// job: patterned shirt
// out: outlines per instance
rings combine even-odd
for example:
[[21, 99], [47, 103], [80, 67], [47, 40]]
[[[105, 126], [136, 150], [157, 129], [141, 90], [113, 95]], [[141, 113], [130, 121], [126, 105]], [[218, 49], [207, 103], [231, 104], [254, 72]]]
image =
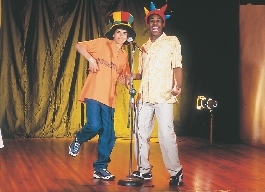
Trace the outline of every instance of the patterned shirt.
[[139, 94], [141, 94], [141, 102], [158, 103], [175, 103], [178, 99], [170, 93], [172, 89], [174, 84], [174, 80], [173, 69], [177, 67], [182, 68], [182, 64], [181, 45], [177, 37], [173, 36], [167, 36], [164, 32], [160, 37], [153, 42], [149, 39], [142, 47], [143, 52], [140, 53], [139, 58], [139, 65], [138, 69], [140, 74], [142, 74], [142, 79], [139, 90]]

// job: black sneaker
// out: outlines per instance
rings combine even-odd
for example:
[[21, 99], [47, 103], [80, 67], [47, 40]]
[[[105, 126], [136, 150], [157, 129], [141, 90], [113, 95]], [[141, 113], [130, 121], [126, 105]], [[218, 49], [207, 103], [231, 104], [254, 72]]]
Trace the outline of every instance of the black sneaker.
[[182, 182], [183, 178], [182, 169], [174, 176], [171, 176], [170, 179], [169, 185], [173, 186], [180, 185]]
[[107, 169], [99, 169], [101, 170], [94, 171], [93, 177], [97, 179], [100, 179], [113, 181], [115, 178], [115, 176], [110, 173]]
[[133, 177], [136, 178], [147, 180], [151, 180], [152, 178], [152, 173], [142, 173], [138, 171], [134, 171], [132, 174]]
[[77, 156], [80, 150], [82, 143], [83, 142], [80, 142], [77, 138], [76, 136], [74, 140], [69, 147], [69, 154], [75, 157], [76, 156]]

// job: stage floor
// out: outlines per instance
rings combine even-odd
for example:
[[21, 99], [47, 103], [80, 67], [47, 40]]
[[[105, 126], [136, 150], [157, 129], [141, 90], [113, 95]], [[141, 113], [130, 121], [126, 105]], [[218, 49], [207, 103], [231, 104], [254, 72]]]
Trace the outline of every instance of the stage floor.
[[[78, 156], [73, 157], [68, 154], [68, 146], [72, 142], [72, 138], [30, 139], [4, 139], [4, 148], [0, 149], [0, 192], [29, 191], [47, 191], [51, 192], [72, 191], [135, 191], [145, 192], [154, 191], [186, 191], [190, 192], [221, 191], [265, 191], [265, 150], [244, 144], [216, 145], [209, 146], [209, 141], [200, 138], [186, 137], [178, 137], [179, 155], [181, 163], [183, 167], [184, 181], [182, 185], [174, 187], [168, 185], [170, 175], [166, 170], [163, 163], [159, 145], [156, 139], [152, 139], [151, 146], [150, 160], [153, 166], [153, 180], [148, 182], [143, 182], [143, 186], [139, 187], [120, 186], [117, 181], [126, 179], [130, 172], [130, 140], [126, 139], [118, 138], [111, 155], [111, 162], [109, 165], [108, 170], [117, 177], [115, 181], [104, 181], [93, 179], [93, 163], [96, 159], [97, 151], [97, 139], [84, 143]], [[137, 167], [133, 156], [132, 161], [132, 172]]]

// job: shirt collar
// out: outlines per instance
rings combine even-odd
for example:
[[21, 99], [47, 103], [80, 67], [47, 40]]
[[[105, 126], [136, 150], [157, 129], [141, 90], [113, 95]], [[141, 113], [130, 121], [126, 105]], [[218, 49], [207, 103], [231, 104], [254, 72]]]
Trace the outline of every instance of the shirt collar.
[[161, 38], [162, 40], [164, 36], [165, 38], [166, 34], [163, 32], [159, 38], [158, 38], [153, 42], [151, 41], [151, 37], [149, 38], [148, 43], [153, 43], [161, 40]]
[[[117, 48], [118, 48], [116, 42], [113, 40], [109, 40], [109, 41], [111, 45], [111, 47], [115, 48], [113, 49]], [[123, 52], [125, 52], [124, 47], [124, 45], [123, 45], [120, 50]], [[119, 49], [117, 49], [117, 50], [118, 50]]]

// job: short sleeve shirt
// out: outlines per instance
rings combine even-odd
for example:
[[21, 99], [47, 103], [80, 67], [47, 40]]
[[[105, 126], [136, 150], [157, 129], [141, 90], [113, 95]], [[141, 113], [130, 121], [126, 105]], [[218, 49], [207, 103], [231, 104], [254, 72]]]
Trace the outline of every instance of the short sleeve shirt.
[[79, 100], [84, 103], [86, 98], [95, 100], [100, 102], [110, 107], [115, 108], [116, 100], [116, 87], [118, 79], [125, 76], [130, 73], [130, 70], [128, 62], [128, 55], [124, 49], [118, 50], [117, 44], [113, 40], [109, 40], [105, 38], [98, 38], [98, 39], [87, 41], [77, 42], [82, 46], [92, 55], [97, 62], [100, 70], [96, 73], [89, 73], [83, 87]]
[[139, 56], [139, 65], [138, 69], [142, 76], [139, 92], [141, 95], [141, 99], [143, 102], [156, 103], [175, 103], [178, 99], [170, 93], [172, 89], [174, 84], [174, 80], [173, 69], [177, 67], [182, 68], [182, 64], [181, 45], [177, 37], [173, 36], [167, 36], [164, 32], [160, 37], [153, 42], [149, 39], [142, 47], [143, 51]]

